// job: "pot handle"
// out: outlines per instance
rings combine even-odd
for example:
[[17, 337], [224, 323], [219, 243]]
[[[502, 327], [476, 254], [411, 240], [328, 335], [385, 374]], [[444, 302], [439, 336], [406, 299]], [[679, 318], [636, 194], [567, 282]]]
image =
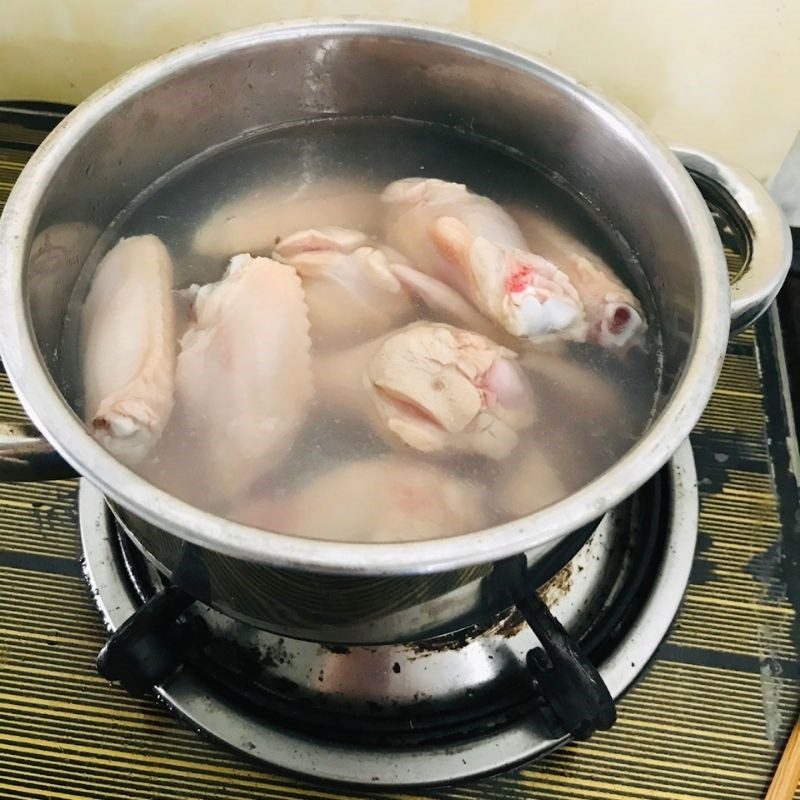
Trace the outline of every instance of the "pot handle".
[[74, 478], [78, 474], [54, 449], [32, 424], [0, 422], [0, 482], [30, 482]]
[[714, 218], [728, 259], [731, 284], [731, 336], [751, 325], [771, 304], [783, 283], [792, 259], [791, 230], [781, 210], [761, 183], [749, 173], [739, 168], [733, 167], [705, 153], [693, 149], [673, 148], [674, 152], [697, 185]]

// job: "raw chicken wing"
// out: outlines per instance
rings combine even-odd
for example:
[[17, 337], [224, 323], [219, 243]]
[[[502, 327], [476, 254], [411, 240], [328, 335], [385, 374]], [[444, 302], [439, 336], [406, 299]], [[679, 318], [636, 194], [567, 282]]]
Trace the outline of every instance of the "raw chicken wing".
[[412, 178], [394, 182], [385, 189], [381, 199], [388, 208], [385, 225], [387, 242], [408, 257], [415, 267], [457, 289], [485, 314], [514, 336], [537, 340], [555, 336], [580, 340], [585, 328], [581, 300], [565, 274], [544, 258], [529, 253], [519, 227], [501, 207], [489, 199], [469, 192], [464, 185], [437, 180]]
[[391, 441], [400, 442], [422, 452], [474, 452], [499, 460], [508, 455], [518, 443], [518, 431], [532, 424], [536, 415], [531, 389], [515, 360], [515, 354], [478, 334], [439, 323], [415, 323], [397, 332], [342, 353], [317, 359], [316, 372], [320, 395], [329, 402], [358, 411], [368, 418], [376, 431]]
[[603, 260], [575, 238], [544, 217], [528, 209], [519, 208], [512, 212], [519, 222], [530, 248], [554, 263], [566, 274], [577, 291], [583, 304], [588, 325], [586, 340], [607, 347], [622, 347], [640, 341], [646, 329], [641, 305], [632, 293]]
[[167, 249], [156, 236], [147, 235], [122, 239], [108, 252], [98, 265], [81, 317], [81, 344], [85, 417], [95, 436], [105, 448], [127, 464], [134, 464], [142, 460], [160, 437], [172, 410], [174, 397], [175, 337], [172, 298], [173, 265]]
[[198, 289], [193, 306], [193, 323], [182, 338], [176, 376], [178, 395], [187, 424], [206, 452], [206, 470], [223, 496], [231, 500], [245, 492], [259, 476], [277, 466], [288, 452], [304, 420], [312, 394], [309, 325], [300, 279], [293, 268], [266, 258], [255, 258], [247, 254], [234, 256], [222, 281]]
[[324, 226], [338, 226], [371, 230], [377, 228], [381, 209], [374, 192], [366, 191], [361, 185], [341, 180], [316, 180], [297, 187], [265, 187], [228, 203], [215, 212], [198, 230], [193, 241], [193, 249], [201, 255], [219, 258], [245, 252], [268, 255], [283, 238], [299, 230]]
[[410, 313], [412, 307], [409, 296], [393, 273], [391, 267], [393, 262], [404, 263], [405, 259], [399, 254], [377, 244], [357, 230], [338, 227], [325, 227], [300, 231], [281, 240], [273, 253], [273, 258], [294, 267], [302, 278], [312, 333], [316, 344], [342, 344], [376, 336], [388, 330], [398, 319]]
[[31, 316], [42, 354], [47, 358], [59, 347], [65, 322], [64, 309], [67, 305], [76, 279], [99, 236], [99, 231], [96, 227], [78, 222], [54, 224], [40, 232], [32, 242], [28, 264], [28, 280]]
[[237, 521], [257, 527], [318, 539], [358, 542], [396, 542], [440, 538], [482, 528], [486, 523], [486, 502], [483, 490], [475, 484], [452, 476], [437, 467], [407, 460], [396, 455], [353, 462], [336, 467], [317, 477], [291, 497], [283, 500], [264, 499], [253, 503], [234, 515]]

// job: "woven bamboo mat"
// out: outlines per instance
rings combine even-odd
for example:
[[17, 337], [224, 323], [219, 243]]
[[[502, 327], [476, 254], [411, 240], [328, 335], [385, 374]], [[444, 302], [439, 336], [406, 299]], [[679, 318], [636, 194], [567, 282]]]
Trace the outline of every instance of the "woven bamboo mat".
[[[103, 641], [103, 631], [80, 574], [74, 482], [0, 486], [0, 799], [56, 798], [60, 800], [217, 800], [366, 797], [630, 800], [754, 799], [762, 797], [797, 710], [800, 691], [795, 617], [800, 575], [786, 566], [797, 563], [800, 541], [794, 528], [797, 493], [786, 446], [788, 431], [770, 321], [732, 342], [719, 386], [693, 438], [701, 491], [700, 544], [689, 589], [679, 620], [645, 677], [623, 698], [617, 727], [586, 742], [567, 747], [539, 764], [465, 786], [428, 792], [371, 794], [344, 793], [276, 774], [204, 740], [183, 727], [153, 701], [133, 699], [95, 674], [93, 660]], [[52, 116], [0, 110], [0, 207], [21, 168], [56, 119]], [[24, 418], [5, 376], [0, 376], [0, 419]]]

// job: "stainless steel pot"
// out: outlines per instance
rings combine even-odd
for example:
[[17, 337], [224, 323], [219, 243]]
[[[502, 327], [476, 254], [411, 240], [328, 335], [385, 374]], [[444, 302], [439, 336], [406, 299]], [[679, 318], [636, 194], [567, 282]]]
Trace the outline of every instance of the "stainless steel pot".
[[[690, 432], [712, 392], [730, 332], [753, 322], [775, 296], [789, 264], [789, 230], [762, 187], [751, 177], [689, 150], [673, 154], [632, 115], [529, 56], [465, 35], [395, 23], [334, 21], [260, 27], [187, 46], [132, 70], [90, 97], [49, 136], [20, 176], [0, 222], [0, 345], [6, 369], [31, 419], [68, 463], [105, 493], [122, 523], [151, 559], [220, 609], [290, 635], [351, 642], [398, 641], [478, 620], [508, 604], [526, 587], [523, 562], [533, 568], [555, 545], [626, 498], [664, 464]], [[559, 174], [612, 221], [638, 254], [663, 321], [664, 363], [663, 403], [650, 429], [615, 466], [569, 498], [516, 522], [448, 539], [399, 544], [351, 544], [312, 540], [253, 530], [198, 510], [151, 486], [100, 448], [66, 401], [59, 344], [66, 308], [88, 247], [139, 191], [186, 159], [250, 131], [337, 115], [410, 118], [462, 128], [515, 149]], [[730, 292], [725, 261], [714, 221], [693, 177], [711, 204], [725, 210], [744, 243], [745, 266]], [[31, 250], [36, 236], [58, 222], [70, 224], [64, 246], [43, 259]], [[2, 463], [12, 477], [28, 463], [12, 430], [8, 430]], [[25, 450], [52, 470], [52, 461], [26, 430]]]

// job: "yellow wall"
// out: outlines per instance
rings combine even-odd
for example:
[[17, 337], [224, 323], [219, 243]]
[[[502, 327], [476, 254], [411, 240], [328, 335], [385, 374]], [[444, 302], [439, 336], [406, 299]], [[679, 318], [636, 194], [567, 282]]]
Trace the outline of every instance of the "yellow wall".
[[669, 141], [707, 148], [753, 171], [762, 181], [772, 178], [800, 126], [800, 2], [755, 0], [427, 0], [137, 0], [0, 0], [0, 99], [46, 99], [74, 103], [129, 66], [178, 45], [214, 33], [261, 22], [309, 16], [353, 14], [410, 19], [470, 30], [532, 50], [575, 76], [629, 105]]

